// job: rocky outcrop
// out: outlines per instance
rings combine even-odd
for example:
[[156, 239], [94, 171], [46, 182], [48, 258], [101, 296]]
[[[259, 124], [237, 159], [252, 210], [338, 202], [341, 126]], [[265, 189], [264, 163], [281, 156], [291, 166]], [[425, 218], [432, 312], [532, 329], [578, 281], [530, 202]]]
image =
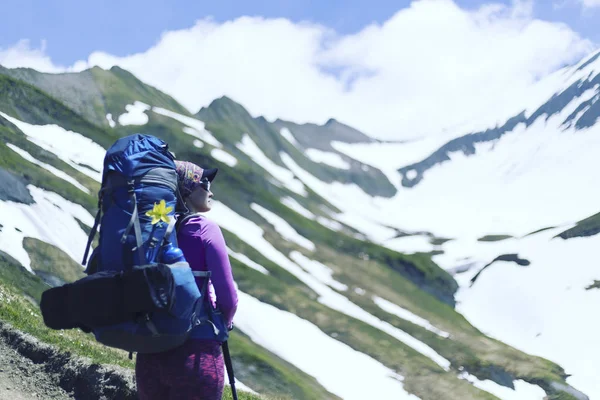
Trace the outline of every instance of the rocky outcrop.
[[34, 200], [26, 186], [26, 184], [21, 179], [10, 172], [1, 168], [0, 169], [0, 182], [3, 182], [0, 186], [0, 201], [12, 201], [25, 204], [33, 204]]

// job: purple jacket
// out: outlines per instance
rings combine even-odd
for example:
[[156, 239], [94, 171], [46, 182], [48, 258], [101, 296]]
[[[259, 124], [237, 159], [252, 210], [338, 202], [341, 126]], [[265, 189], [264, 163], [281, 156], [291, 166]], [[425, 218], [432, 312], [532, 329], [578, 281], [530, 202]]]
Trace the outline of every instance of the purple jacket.
[[[237, 310], [238, 299], [225, 242], [221, 229], [216, 223], [199, 214], [197, 214], [182, 222], [177, 234], [178, 246], [183, 252], [193, 271], [211, 271], [211, 277], [209, 285], [209, 295], [213, 303], [222, 313], [229, 327]], [[198, 279], [196, 283], [202, 283]]]

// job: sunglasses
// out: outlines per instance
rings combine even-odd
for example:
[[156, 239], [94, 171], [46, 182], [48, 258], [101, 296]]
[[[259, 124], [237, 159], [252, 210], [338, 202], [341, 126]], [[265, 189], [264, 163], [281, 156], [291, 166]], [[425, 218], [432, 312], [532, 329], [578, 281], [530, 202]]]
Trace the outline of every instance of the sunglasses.
[[204, 178], [199, 182], [199, 186], [203, 188], [204, 190], [209, 191], [210, 191], [211, 183], [208, 179], [209, 178]]

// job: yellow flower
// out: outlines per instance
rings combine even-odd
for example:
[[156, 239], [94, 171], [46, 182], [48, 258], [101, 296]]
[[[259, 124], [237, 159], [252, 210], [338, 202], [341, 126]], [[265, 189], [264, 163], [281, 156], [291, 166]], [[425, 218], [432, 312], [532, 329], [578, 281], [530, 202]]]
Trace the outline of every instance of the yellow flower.
[[172, 211], [174, 207], [166, 207], [166, 203], [164, 199], [158, 204], [155, 203], [153, 209], [145, 214], [147, 216], [152, 218], [151, 224], [153, 225], [162, 221], [166, 223], [170, 223], [170, 216], [167, 214]]

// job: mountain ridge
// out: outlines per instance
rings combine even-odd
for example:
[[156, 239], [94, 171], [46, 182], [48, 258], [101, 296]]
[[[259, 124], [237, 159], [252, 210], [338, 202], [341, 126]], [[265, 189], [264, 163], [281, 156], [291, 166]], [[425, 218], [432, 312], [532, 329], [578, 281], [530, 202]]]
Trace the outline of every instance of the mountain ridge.
[[[421, 182], [426, 171], [442, 162], [450, 160], [449, 154], [455, 152], [462, 152], [466, 157], [475, 153], [475, 144], [493, 141], [500, 138], [503, 134], [513, 131], [516, 126], [521, 123], [528, 127], [545, 115], [547, 120], [554, 115], [564, 110], [567, 105], [587, 92], [595, 90], [595, 94], [578, 105], [560, 125], [566, 129], [574, 125], [575, 130], [582, 130], [593, 126], [600, 117], [600, 88], [600, 64], [596, 70], [590, 71], [588, 75], [572, 82], [566, 88], [554, 93], [551, 98], [541, 105], [528, 117], [525, 110], [511, 118], [503, 125], [478, 132], [471, 133], [451, 140], [421, 161], [398, 169], [402, 176], [402, 186], [410, 188]], [[567, 67], [562, 74], [566, 75], [569, 71], [580, 72], [593, 66], [600, 58], [600, 51], [578, 66]]]

